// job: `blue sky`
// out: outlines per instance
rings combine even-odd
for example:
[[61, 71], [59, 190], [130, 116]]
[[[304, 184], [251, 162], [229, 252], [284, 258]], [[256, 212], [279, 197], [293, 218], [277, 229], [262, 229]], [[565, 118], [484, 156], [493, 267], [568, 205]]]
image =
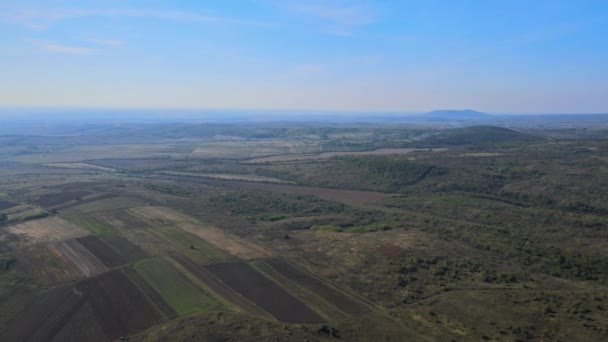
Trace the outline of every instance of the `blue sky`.
[[423, 111], [441, 108], [470, 108], [493, 112], [608, 112], [608, 1], [514, 0], [440, 1], [372, 0], [249, 0], [193, 1], [119, 0], [43, 1], [22, 0], [0, 2], [0, 106], [195, 108], [315, 109], [373, 111]]

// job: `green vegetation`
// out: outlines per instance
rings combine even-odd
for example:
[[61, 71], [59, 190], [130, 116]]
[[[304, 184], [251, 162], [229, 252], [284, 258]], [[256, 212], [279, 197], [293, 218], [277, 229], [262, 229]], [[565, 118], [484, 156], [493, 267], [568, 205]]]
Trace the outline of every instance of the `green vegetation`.
[[43, 218], [47, 217], [51, 214], [45, 211], [39, 211], [31, 214], [29, 214], [21, 218], [21, 220], [25, 221], [26, 220], [31, 220]]
[[[323, 200], [315, 196], [284, 194], [280, 194], [263, 191], [235, 191], [217, 196], [211, 197], [210, 201], [213, 206], [224, 209], [232, 215], [247, 216], [255, 216], [261, 220], [274, 221], [282, 219], [287, 217], [287, 215], [296, 213], [302, 215], [332, 213], [342, 213], [349, 208], [345, 205], [338, 202]], [[281, 213], [279, 214], [267, 214], [270, 213]]]
[[286, 218], [286, 216], [282, 214], [272, 213], [274, 214], [265, 214], [258, 216], [260, 220], [265, 221], [278, 221]]
[[116, 229], [107, 223], [96, 218], [76, 210], [67, 210], [59, 215], [66, 220], [75, 224], [90, 231], [95, 234], [102, 235], [110, 235], [116, 233]]
[[383, 231], [390, 230], [393, 228], [386, 224], [369, 224], [371, 225], [353, 226], [348, 226], [324, 225], [315, 225], [310, 228], [311, 230], [322, 231], [340, 232], [351, 233], [367, 233]]
[[228, 254], [220, 249], [191, 234], [176, 228], [168, 227], [156, 227], [153, 231], [168, 241], [180, 251], [194, 261], [203, 264], [224, 261], [231, 258]]
[[440, 146], [463, 145], [484, 145], [503, 144], [526, 143], [542, 140], [541, 137], [536, 136], [519, 132], [506, 128], [491, 126], [471, 126], [467, 127], [451, 129], [437, 132], [424, 139], [420, 140], [419, 144], [423, 146]]
[[133, 264], [135, 269], [163, 298], [179, 315], [187, 315], [195, 313], [219, 308], [219, 304], [190, 281], [182, 274], [167, 260], [160, 258], [145, 259]]
[[14, 257], [10, 256], [0, 256], [0, 272], [6, 272], [12, 269], [12, 268], [16, 262], [16, 260]]
[[[103, 238], [93, 254], [112, 270], [128, 262], [148, 297], [169, 318], [174, 309], [181, 317], [161, 322], [154, 320], [127, 334], [136, 339], [262, 339], [278, 336], [283, 339], [404, 340], [577, 340], [608, 340], [608, 190], [608, 131], [604, 128], [530, 129], [520, 132], [499, 127], [415, 128], [395, 123], [388, 125], [253, 124], [224, 125], [211, 123], [97, 127], [73, 135], [13, 137], [0, 137], [0, 196], [19, 205], [2, 210], [0, 240], [0, 337], [18, 321], [25, 327], [44, 325], [20, 316], [29, 305], [36, 305], [56, 288], [74, 295], [73, 286], [85, 288], [108, 273], [90, 274], [84, 260], [71, 261], [68, 247], [86, 254], [80, 231], [62, 241], [43, 239], [36, 221], [17, 226], [18, 221], [54, 214]], [[237, 261], [250, 264], [328, 320], [319, 324], [279, 323], [234, 293], [208, 271], [218, 264]], [[250, 162], [256, 157], [358, 151], [395, 147], [420, 148], [409, 153], [344, 156]], [[370, 306], [370, 313], [361, 314], [345, 312], [339, 298], [321, 296], [320, 283]], [[83, 322], [95, 326], [104, 314], [86, 301], [61, 329], [69, 330]], [[225, 180], [188, 176], [188, 174], [259, 175], [292, 182], [287, 184]], [[272, 265], [273, 258], [291, 263], [320, 279], [303, 285], [304, 278]], [[95, 165], [117, 170], [48, 167], [39, 164], [65, 161]], [[49, 194], [54, 196], [58, 210], [47, 212], [32, 204]], [[169, 208], [150, 214], [155, 220], [129, 214], [134, 207]], [[172, 212], [184, 213], [205, 224], [195, 224]], [[99, 194], [106, 198], [86, 203], [88, 194]], [[83, 202], [71, 201], [79, 191]], [[119, 294], [120, 286], [107, 291]]]

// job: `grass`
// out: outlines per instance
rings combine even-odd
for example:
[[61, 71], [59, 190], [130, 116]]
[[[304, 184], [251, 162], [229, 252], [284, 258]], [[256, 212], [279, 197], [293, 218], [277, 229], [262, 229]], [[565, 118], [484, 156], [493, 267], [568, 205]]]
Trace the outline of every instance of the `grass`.
[[384, 224], [371, 224], [367, 225], [353, 226], [348, 227], [344, 227], [333, 225], [315, 225], [310, 228], [312, 230], [330, 232], [357, 233], [366, 233], [384, 231], [390, 230], [393, 228], [388, 225]]
[[133, 265], [135, 269], [165, 300], [178, 314], [182, 316], [217, 309], [219, 304], [190, 281], [166, 260], [161, 258], [143, 259]]
[[61, 213], [60, 217], [66, 220], [90, 231], [95, 234], [100, 235], [111, 235], [115, 233], [115, 228], [108, 224], [95, 218], [79, 212], [75, 211], [68, 211]]
[[169, 242], [189, 258], [198, 263], [205, 264], [216, 262], [226, 261], [230, 256], [221, 250], [194, 235], [175, 228], [165, 227], [157, 227], [154, 231], [163, 238]]
[[267, 214], [259, 215], [259, 219], [263, 221], [269, 221], [273, 222], [274, 221], [278, 221], [286, 218], [286, 216], [282, 214], [274, 213], [270, 214]]
[[85, 213], [101, 211], [108, 211], [133, 207], [142, 204], [137, 200], [132, 198], [118, 197], [113, 198], [103, 199], [79, 205], [73, 208]]
[[12, 256], [0, 256], [0, 272], [6, 272], [10, 270], [14, 265], [16, 263], [16, 259]]

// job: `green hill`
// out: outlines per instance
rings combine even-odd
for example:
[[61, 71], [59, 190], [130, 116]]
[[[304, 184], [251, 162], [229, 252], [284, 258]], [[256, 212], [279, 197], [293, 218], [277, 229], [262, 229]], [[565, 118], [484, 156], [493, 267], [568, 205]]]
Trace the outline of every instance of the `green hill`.
[[449, 129], [427, 137], [420, 141], [426, 145], [466, 145], [489, 144], [513, 142], [528, 142], [542, 139], [542, 138], [524, 133], [501, 127], [489, 126], [471, 126], [461, 128]]

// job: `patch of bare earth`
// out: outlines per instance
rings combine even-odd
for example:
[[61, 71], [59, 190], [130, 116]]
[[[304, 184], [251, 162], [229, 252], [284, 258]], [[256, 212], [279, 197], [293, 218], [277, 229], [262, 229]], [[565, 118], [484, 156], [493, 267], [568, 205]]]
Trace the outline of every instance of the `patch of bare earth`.
[[63, 240], [81, 237], [89, 234], [89, 232], [84, 229], [57, 217], [52, 217], [30, 221], [11, 226], [5, 228], [7, 232], [18, 237], [16, 244], [25, 244], [31, 242], [39, 242]]

